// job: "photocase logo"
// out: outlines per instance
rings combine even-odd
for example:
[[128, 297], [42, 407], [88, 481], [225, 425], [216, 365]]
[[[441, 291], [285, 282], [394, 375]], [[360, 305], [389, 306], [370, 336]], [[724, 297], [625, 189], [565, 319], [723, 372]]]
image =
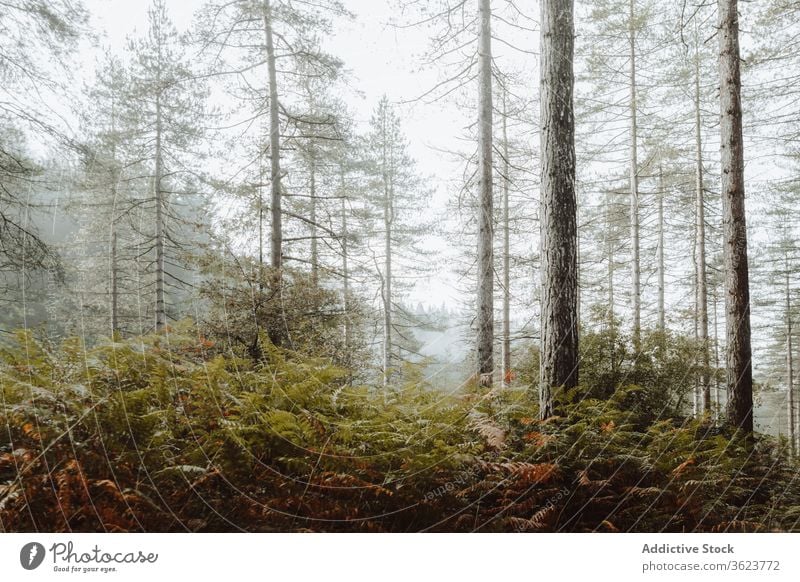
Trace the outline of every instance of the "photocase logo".
[[27, 570], [33, 570], [41, 565], [45, 557], [45, 547], [41, 544], [36, 542], [32, 542], [24, 545], [20, 552], [20, 562], [23, 568]]

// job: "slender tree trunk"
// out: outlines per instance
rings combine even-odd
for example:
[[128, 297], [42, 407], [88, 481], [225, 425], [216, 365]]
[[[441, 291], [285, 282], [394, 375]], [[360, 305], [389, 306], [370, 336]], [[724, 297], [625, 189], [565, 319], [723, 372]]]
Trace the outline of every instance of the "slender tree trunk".
[[392, 353], [393, 345], [393, 294], [392, 290], [393, 268], [392, 256], [393, 250], [392, 244], [394, 215], [393, 201], [393, 171], [391, 146], [387, 147], [390, 128], [386, 124], [386, 117], [384, 117], [384, 129], [382, 154], [383, 170], [384, 200], [383, 216], [384, 222], [384, 269], [382, 285], [382, 293], [384, 312], [383, 372], [384, 386], [389, 386], [393, 363]]
[[280, 129], [275, 47], [273, 38], [272, 19], [270, 0], [264, 0], [264, 11], [263, 20], [264, 24], [269, 84], [269, 114], [270, 124], [269, 128], [270, 146], [271, 170], [271, 267], [278, 272], [282, 266], [282, 207], [280, 156]]
[[641, 331], [640, 239], [639, 197], [638, 136], [636, 58], [635, 0], [630, 0], [629, 7], [629, 73], [630, 95], [630, 138], [631, 142], [630, 155], [630, 215], [631, 237], [632, 306], [633, 324], [633, 339], [634, 347], [638, 351], [640, 347]]
[[351, 349], [352, 339], [352, 334], [350, 318], [350, 284], [349, 261], [349, 237], [347, 209], [346, 184], [346, 178], [344, 169], [340, 168], [341, 209], [342, 273], [343, 283], [344, 332], [345, 346], [345, 350], [349, 357]]
[[748, 434], [753, 432], [753, 394], [750, 307], [744, 175], [744, 150], [742, 125], [741, 85], [738, 12], [738, 0], [718, 0], [720, 49], [719, 59], [721, 122], [721, 190], [723, 202], [723, 230], [726, 280], [727, 374], [728, 403], [727, 414], [729, 423]]
[[[110, 264], [111, 286], [111, 333], [112, 339], [119, 332], [118, 297], [118, 252], [117, 229], [117, 210], [118, 184], [120, 176], [120, 171], [117, 164], [116, 129], [116, 100], [112, 92], [111, 103], [111, 133], [114, 138], [111, 145], [111, 159], [112, 169], [110, 173], [112, 205], [111, 214], [111, 251]], [[112, 62], [112, 72], [116, 68]]]
[[793, 367], [792, 322], [790, 277], [787, 259], [786, 270], [785, 302], [786, 316], [786, 364], [787, 368], [786, 372], [787, 376], [787, 412], [788, 436], [792, 456], [796, 455], [795, 417], [795, 412], [793, 378]]
[[310, 164], [310, 202], [311, 206], [310, 211], [311, 231], [311, 274], [312, 284], [316, 287], [319, 283], [319, 256], [317, 218], [316, 174], [316, 161], [312, 153]]
[[616, 326], [615, 317], [615, 287], [614, 283], [615, 267], [615, 256], [614, 241], [611, 235], [613, 231], [613, 218], [612, 220], [613, 211], [611, 203], [611, 199], [607, 194], [606, 199], [606, 231], [605, 235], [606, 239], [607, 264], [608, 294], [608, 323], [610, 331], [614, 331]]
[[711, 411], [711, 390], [709, 374], [709, 362], [708, 329], [709, 325], [708, 316], [706, 253], [704, 179], [701, 104], [699, 32], [696, 36], [695, 59], [695, 124], [696, 170], [696, 275], [698, 342], [700, 349], [700, 385], [702, 410], [707, 413]]
[[662, 332], [666, 331], [665, 310], [665, 265], [664, 244], [665, 240], [664, 205], [665, 186], [663, 174], [663, 168], [659, 168], [659, 190], [657, 199], [658, 211], [658, 246], [657, 250], [658, 276], [658, 330]]
[[716, 414], [718, 418], [722, 409], [719, 373], [720, 363], [719, 343], [718, 320], [718, 297], [716, 288], [715, 286], [713, 296], [714, 330], [714, 375], [715, 397], [715, 402], [717, 407]]
[[478, 275], [477, 304], [477, 350], [479, 383], [483, 386], [490, 387], [493, 381], [494, 363], [493, 347], [494, 335], [493, 281], [494, 269], [493, 244], [493, 127], [492, 81], [491, 12], [490, 0], [478, 0], [479, 4], [480, 33], [479, 44], [479, 161], [478, 244], [477, 253]]
[[506, 95], [504, 92], [503, 99], [503, 198], [503, 335], [502, 356], [503, 386], [509, 385], [511, 380], [511, 336], [510, 313], [510, 234], [509, 187], [510, 175], [509, 148], [507, 126], [507, 116]]
[[165, 218], [164, 214], [165, 206], [165, 195], [162, 184], [163, 174], [162, 128], [161, 96], [156, 97], [156, 133], [154, 190], [156, 209], [156, 235], [155, 240], [156, 264], [156, 332], [162, 331], [166, 326], [165, 288]]
[[[282, 194], [280, 158], [280, 127], [277, 79], [276, 57], [272, 25], [272, 13], [270, 0], [264, 0], [264, 11], [263, 15], [269, 88], [269, 123], [270, 179], [271, 194], [270, 205], [271, 222], [270, 227], [270, 264], [272, 271], [272, 285], [277, 291], [279, 298], [282, 293], [283, 278], [282, 273], [282, 247], [283, 243], [282, 224]], [[270, 340], [274, 345], [279, 346], [283, 345], [285, 336], [280, 317], [277, 322], [270, 326], [268, 332]], [[276, 304], [281, 305], [280, 299]]]
[[116, 223], [112, 221], [111, 250], [111, 324], [112, 338], [118, 333], [120, 328], [119, 324], [118, 309], [118, 255], [117, 236]]
[[543, 0], [541, 7], [541, 51], [540, 122], [542, 167], [541, 172], [541, 254], [542, 270], [540, 400], [540, 414], [544, 419], [554, 414], [554, 391], [561, 387], [568, 389], [578, 385], [577, 268], [577, 209], [575, 183], [575, 129], [573, 95], [574, 89], [574, 0]]
[[[265, 265], [264, 256], [264, 199], [263, 186], [260, 185], [258, 191], [258, 198], [257, 202], [258, 206], [258, 287], [260, 292], [263, 292], [264, 288]], [[260, 179], [262, 185], [263, 183], [263, 172], [260, 172]]]

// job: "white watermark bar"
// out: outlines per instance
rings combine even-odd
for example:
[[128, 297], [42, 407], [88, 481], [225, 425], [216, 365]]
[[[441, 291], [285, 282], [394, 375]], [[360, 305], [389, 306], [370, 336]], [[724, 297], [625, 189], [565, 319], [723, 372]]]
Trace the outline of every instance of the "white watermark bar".
[[126, 581], [159, 580], [181, 581], [270, 580], [373, 582], [422, 582], [433, 580], [465, 582], [495, 580], [704, 580], [800, 580], [800, 537], [795, 534], [179, 534], [0, 534], [0, 579], [5, 581], [90, 580]]

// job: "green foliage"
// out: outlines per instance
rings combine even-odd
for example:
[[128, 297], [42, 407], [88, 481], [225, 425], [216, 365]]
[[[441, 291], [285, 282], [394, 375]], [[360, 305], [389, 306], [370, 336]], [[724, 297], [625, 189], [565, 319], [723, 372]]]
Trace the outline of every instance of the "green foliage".
[[605, 398], [564, 394], [562, 416], [539, 422], [535, 395], [525, 386], [482, 393], [477, 388], [446, 396], [409, 371], [408, 383], [388, 392], [352, 385], [347, 371], [330, 364], [330, 360], [289, 353], [266, 344], [261, 361], [219, 352], [187, 322], [161, 335], [105, 343], [89, 348], [73, 338], [54, 348], [24, 332], [0, 356], [3, 437], [0, 441], [0, 523], [5, 531], [728, 531], [798, 530], [800, 497], [796, 463], [788, 459], [786, 445], [766, 438], [746, 441], [706, 423], [672, 418], [653, 420], [646, 389], [625, 383]]
[[[642, 427], [660, 419], [684, 416], [694, 383], [700, 372], [700, 348], [695, 340], [669, 332], [651, 331], [641, 333], [641, 350], [634, 350], [631, 340], [615, 326], [598, 331], [587, 331], [582, 334], [580, 345], [580, 387], [570, 394], [562, 396], [562, 400], [569, 402], [582, 398], [595, 398], [606, 400], [620, 393], [619, 388], [632, 387], [636, 389], [624, 391], [625, 400], [619, 403], [620, 408], [637, 412]], [[518, 364], [518, 375], [521, 385], [538, 386], [538, 367], [539, 353], [535, 347], [530, 347]], [[714, 370], [709, 370], [709, 374], [713, 376]]]
[[[247, 259], [236, 259], [234, 272], [227, 271], [215, 260], [210, 260], [206, 267], [207, 279], [200, 291], [208, 308], [200, 325], [206, 337], [221, 349], [259, 361], [263, 359], [266, 341], [264, 337], [283, 337], [285, 347], [293, 351], [327, 359], [334, 364], [352, 369], [359, 360], [365, 360], [364, 313], [357, 301], [349, 301], [349, 310], [345, 311], [340, 293], [322, 283], [317, 285], [308, 273], [284, 268], [279, 285], [273, 272], [268, 268], [259, 269], [254, 261]], [[350, 327], [350, 335], [345, 334], [345, 325]]]

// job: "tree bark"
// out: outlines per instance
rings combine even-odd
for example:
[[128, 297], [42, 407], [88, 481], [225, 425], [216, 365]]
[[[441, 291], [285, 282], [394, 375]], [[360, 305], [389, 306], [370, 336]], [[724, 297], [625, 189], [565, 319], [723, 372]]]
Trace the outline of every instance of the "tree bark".
[[479, 0], [480, 33], [478, 54], [479, 58], [479, 166], [478, 170], [479, 182], [477, 262], [478, 267], [477, 304], [477, 351], [479, 383], [483, 386], [490, 387], [493, 381], [494, 363], [493, 347], [494, 335], [493, 281], [494, 277], [493, 237], [493, 121], [492, 84], [491, 9], [490, 0]]
[[119, 331], [118, 302], [118, 255], [117, 238], [116, 223], [112, 220], [111, 251], [111, 325], [112, 339]]
[[274, 46], [270, 0], [264, 0], [264, 11], [263, 20], [264, 24], [269, 84], [269, 114], [270, 122], [269, 127], [271, 171], [271, 267], [278, 272], [282, 266], [282, 208], [280, 154], [280, 129], [275, 47]]
[[664, 203], [665, 187], [663, 173], [663, 168], [659, 168], [659, 190], [657, 199], [658, 211], [658, 246], [657, 250], [658, 300], [658, 307], [657, 322], [658, 330], [663, 333], [666, 329], [665, 312], [665, 262], [664, 247], [665, 235], [664, 231], [665, 227], [664, 222]]
[[319, 254], [318, 239], [317, 216], [316, 176], [316, 160], [312, 151], [310, 162], [310, 202], [311, 206], [310, 210], [311, 232], [311, 274], [312, 284], [316, 287], [319, 283]]
[[156, 97], [156, 127], [154, 192], [156, 208], [156, 236], [155, 240], [156, 262], [156, 331], [160, 333], [166, 326], [165, 285], [165, 219], [164, 214], [165, 194], [162, 188], [163, 172], [161, 95]]
[[786, 347], [787, 401], [787, 431], [792, 456], [796, 455], [796, 443], [794, 417], [795, 406], [794, 401], [793, 374], [793, 347], [792, 342], [791, 295], [789, 267], [787, 259], [786, 270], [785, 301], [786, 316]]
[[716, 414], [718, 419], [722, 409], [721, 402], [721, 395], [719, 374], [720, 360], [718, 318], [718, 298], [716, 286], [715, 285], [712, 299], [713, 297], [714, 329], [714, 380], [715, 392]]
[[741, 86], [738, 10], [737, 0], [718, 0], [720, 51], [719, 59], [721, 126], [721, 191], [723, 203], [723, 229], [726, 283], [727, 388], [728, 392], [727, 418], [730, 424], [747, 434], [753, 433], [753, 395], [750, 308], [744, 175], [744, 151], [742, 125]]
[[608, 293], [608, 320], [609, 330], [614, 331], [616, 327], [615, 314], [615, 286], [614, 284], [615, 264], [614, 240], [611, 234], [613, 230], [612, 208], [611, 199], [608, 194], [606, 197], [606, 231], [605, 235], [606, 239], [607, 265]]
[[384, 109], [382, 151], [384, 198], [383, 218], [384, 222], [384, 270], [382, 284], [382, 297], [384, 310], [383, 373], [384, 387], [390, 384], [393, 362], [392, 352], [393, 346], [393, 295], [392, 291], [393, 265], [392, 257], [393, 247], [392, 242], [394, 217], [393, 198], [393, 174], [392, 155], [389, 132], [394, 130], [387, 124], [388, 110]]
[[641, 326], [640, 239], [639, 195], [638, 138], [637, 93], [636, 68], [636, 61], [635, 0], [630, 0], [629, 7], [629, 73], [630, 95], [630, 138], [631, 142], [630, 155], [630, 220], [631, 234], [632, 314], [633, 318], [632, 331], [634, 347], [638, 352], [641, 342]]
[[510, 168], [508, 135], [507, 128], [507, 116], [506, 95], [504, 92], [503, 100], [503, 199], [503, 310], [502, 381], [504, 386], [510, 385], [511, 377], [511, 335], [510, 312], [510, 244], [509, 177]]
[[349, 236], [347, 214], [346, 181], [345, 171], [342, 167], [340, 170], [341, 212], [342, 267], [343, 289], [344, 327], [345, 350], [349, 358], [352, 340], [352, 335], [350, 319], [350, 285], [349, 262]]
[[[270, 161], [270, 185], [271, 189], [270, 212], [271, 216], [270, 233], [270, 264], [272, 271], [272, 284], [280, 299], [282, 292], [282, 247], [283, 243], [282, 224], [282, 198], [280, 158], [280, 127], [277, 79], [276, 58], [272, 24], [272, 13], [270, 0], [264, 0], [264, 10], [263, 17], [268, 74], [269, 90], [269, 127]], [[285, 338], [280, 316], [274, 324], [270, 326], [268, 332], [270, 340], [275, 346], [281, 346]], [[279, 310], [282, 302], [277, 300]]]
[[700, 64], [700, 52], [699, 33], [696, 33], [695, 40], [695, 126], [696, 172], [696, 291], [697, 321], [697, 336], [700, 353], [700, 370], [699, 387], [701, 395], [701, 406], [703, 411], [707, 413], [711, 411], [711, 391], [709, 373], [710, 360], [709, 362], [708, 329], [709, 325], [708, 316], [706, 253], [704, 181], [701, 105]]
[[540, 416], [545, 419], [554, 413], [554, 391], [560, 388], [570, 389], [578, 383], [577, 258], [577, 209], [575, 183], [575, 127], [573, 98], [574, 88], [574, 0], [543, 0], [541, 7], [541, 99], [540, 108], [542, 169], [541, 174], [541, 251], [542, 273], [540, 397]]

